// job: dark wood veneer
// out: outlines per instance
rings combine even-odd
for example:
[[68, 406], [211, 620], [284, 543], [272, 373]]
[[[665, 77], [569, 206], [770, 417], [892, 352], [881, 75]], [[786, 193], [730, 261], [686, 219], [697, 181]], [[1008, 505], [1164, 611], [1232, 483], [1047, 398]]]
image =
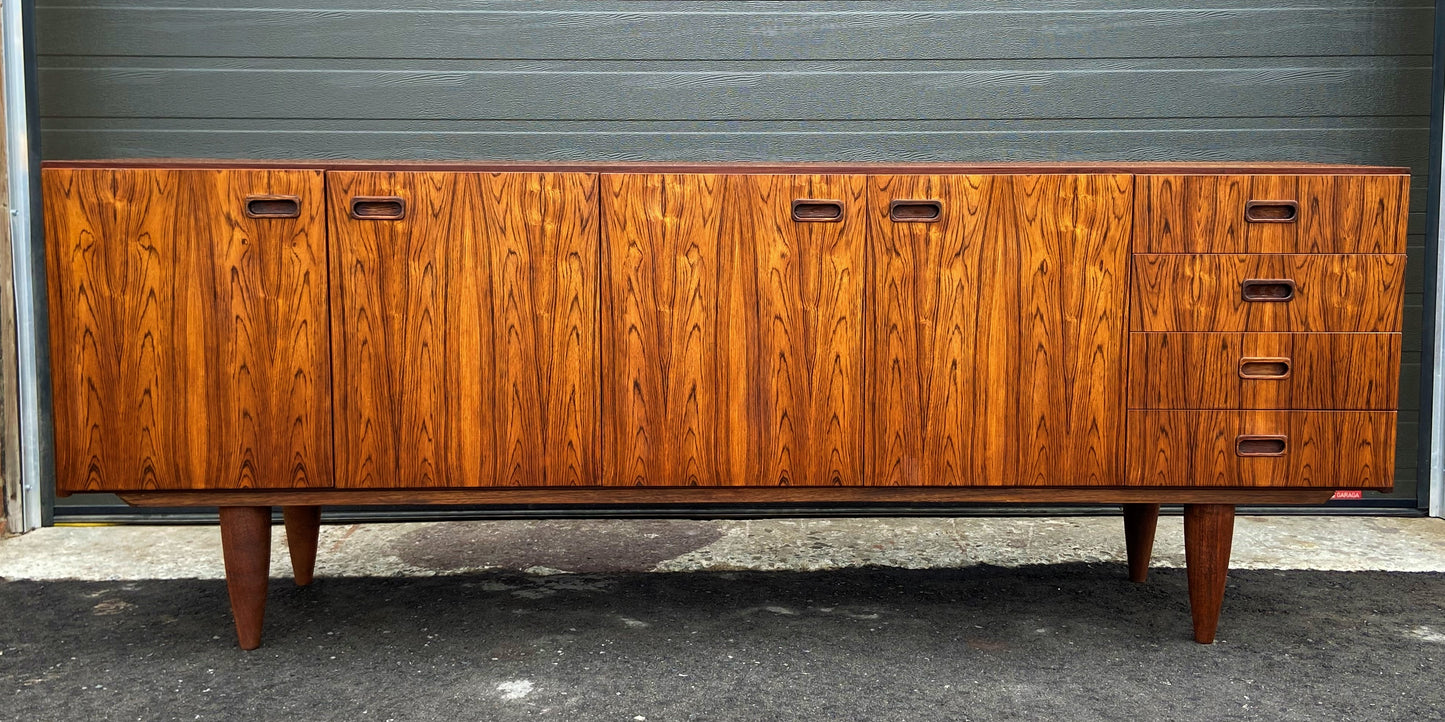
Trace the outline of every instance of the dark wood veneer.
[[1402, 336], [1397, 333], [1132, 333], [1130, 341], [1129, 408], [1184, 409], [1393, 410], [1397, 407]]
[[[601, 186], [605, 250], [602, 326], [604, 483], [627, 486], [850, 485], [866, 484], [862, 457], [865, 194], [864, 176], [684, 175], [603, 175]], [[833, 223], [800, 222], [792, 218], [792, 204], [799, 198], [838, 198], [841, 216]]]
[[[331, 410], [323, 175], [316, 171], [105, 170], [98, 169], [48, 169], [43, 176], [58, 491], [188, 488], [312, 487], [332, 485]], [[255, 218], [246, 214], [246, 198], [259, 195], [300, 198], [297, 217]]]
[[1149, 253], [1404, 253], [1408, 206], [1408, 177], [1399, 175], [1369, 175], [1332, 169], [1317, 175], [1294, 169], [1277, 174], [1247, 175], [1237, 172], [1221, 175], [1139, 175], [1140, 217], [1136, 219], [1135, 252]]
[[[1063, 471], [1073, 485], [1114, 485], [1121, 479], [1122, 403], [1126, 289], [1133, 185], [1131, 177], [1103, 175], [870, 176], [871, 241], [868, 436], [871, 483], [887, 485], [1049, 485]], [[890, 213], [896, 199], [939, 200], [943, 217], [936, 223], [897, 222]]]
[[150, 507], [241, 505], [391, 505], [416, 504], [462, 505], [551, 504], [569, 505], [624, 504], [923, 503], [1117, 504], [1138, 503], [1318, 504], [1330, 499], [1332, 489], [1271, 488], [1019, 487], [727, 487], [703, 489], [696, 487], [593, 487], [567, 488], [375, 489], [360, 490], [260, 491], [120, 492], [121, 498], [131, 505]]
[[[1279, 255], [1249, 254], [1135, 254], [1132, 287], [1132, 329], [1138, 331], [1203, 332], [1249, 331], [1254, 332], [1398, 332], [1402, 326], [1405, 256], [1378, 254]], [[1275, 279], [1293, 282], [1295, 288], [1289, 299], [1248, 300], [1242, 292], [1246, 280]]]
[[[1130, 410], [1127, 449], [1128, 484], [1146, 487], [1193, 486], [1300, 487], [1389, 490], [1393, 485], [1396, 411], [1316, 411]], [[1240, 453], [1240, 436], [1283, 438], [1284, 449], [1276, 449], [1274, 444], [1247, 444], [1247, 454]]]
[[59, 492], [113, 490], [135, 506], [219, 506], [230, 597], [242, 648], [259, 646], [268, 571], [271, 507], [281, 505], [298, 585], [312, 581], [322, 505], [678, 505], [939, 504], [1123, 504], [1131, 580], [1144, 581], [1160, 504], [1185, 504], [1186, 555], [1196, 640], [1212, 642], [1225, 587], [1234, 505], [1323, 503], [1335, 489], [1386, 489], [1392, 483], [1409, 178], [1406, 169], [1297, 164], [637, 163], [229, 161], [189, 160], [47, 162], [44, 175]]
[[[351, 487], [507, 486], [588, 483], [600, 475], [598, 436], [598, 230], [595, 176], [582, 174], [354, 172], [328, 173], [334, 328], [332, 361], [335, 367], [337, 486]], [[395, 197], [409, 209], [404, 218], [357, 218], [348, 209], [356, 197]]]

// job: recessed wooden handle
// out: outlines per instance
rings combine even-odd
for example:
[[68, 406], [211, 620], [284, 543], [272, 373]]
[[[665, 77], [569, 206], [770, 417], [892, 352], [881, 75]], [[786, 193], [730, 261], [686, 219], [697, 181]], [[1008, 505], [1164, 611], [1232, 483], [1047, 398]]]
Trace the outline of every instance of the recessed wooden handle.
[[1289, 377], [1291, 370], [1291, 359], [1286, 357], [1246, 357], [1241, 359], [1239, 367], [1239, 376], [1244, 379], [1257, 380], [1281, 380]]
[[1244, 301], [1251, 302], [1287, 302], [1293, 299], [1297, 290], [1297, 284], [1291, 279], [1247, 279], [1241, 283], [1241, 294]]
[[1298, 202], [1291, 200], [1253, 200], [1246, 203], [1245, 212], [1245, 221], [1253, 223], [1293, 223], [1297, 221], [1298, 215]]
[[889, 210], [890, 221], [899, 222], [921, 222], [928, 223], [941, 221], [942, 212], [941, 202], [937, 200], [895, 200], [890, 203]]
[[244, 212], [247, 217], [258, 219], [296, 218], [300, 216], [299, 202], [299, 196], [254, 194], [246, 196], [244, 200]]
[[1287, 437], [1283, 435], [1237, 435], [1236, 440], [1236, 455], [1242, 457], [1279, 457], [1285, 455], [1287, 448]]
[[843, 218], [843, 205], [841, 201], [835, 200], [811, 199], [795, 199], [792, 203], [792, 219], [796, 222], [840, 222]]
[[405, 218], [406, 206], [404, 198], [394, 196], [374, 197], [357, 196], [350, 200], [350, 217], [357, 220], [399, 220]]

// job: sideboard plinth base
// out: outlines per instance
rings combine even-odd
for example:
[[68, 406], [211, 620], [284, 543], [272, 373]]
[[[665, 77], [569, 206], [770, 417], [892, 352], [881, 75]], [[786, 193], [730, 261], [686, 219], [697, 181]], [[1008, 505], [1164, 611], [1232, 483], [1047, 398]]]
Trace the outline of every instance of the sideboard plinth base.
[[1256, 505], [1323, 504], [1333, 496], [1332, 488], [1237, 488], [935, 486], [931, 487], [870, 486], [735, 486], [701, 487], [558, 486], [540, 487], [207, 490], [117, 491], [122, 500], [137, 507], [381, 505], [582, 505], [603, 507], [648, 504], [704, 505], [718, 504], [937, 503], [1028, 504], [1051, 505], [1076, 504], [1211, 504]]

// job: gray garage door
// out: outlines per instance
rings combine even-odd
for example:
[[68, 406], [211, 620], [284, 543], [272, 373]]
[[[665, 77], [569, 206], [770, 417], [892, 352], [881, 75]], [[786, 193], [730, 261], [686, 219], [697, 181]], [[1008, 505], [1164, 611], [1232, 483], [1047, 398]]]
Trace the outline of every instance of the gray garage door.
[[1383, 0], [1212, 0], [1077, 0], [1070, 2], [512, 2], [468, 0], [204, 0], [167, 4], [125, 0], [39, 0], [36, 18], [42, 155], [48, 159], [171, 157], [426, 159], [994, 161], [1059, 160], [1289, 160], [1400, 165], [1414, 169], [1396, 492], [1375, 504], [1414, 504], [1416, 485], [1424, 230], [1433, 16], [1431, 5]]

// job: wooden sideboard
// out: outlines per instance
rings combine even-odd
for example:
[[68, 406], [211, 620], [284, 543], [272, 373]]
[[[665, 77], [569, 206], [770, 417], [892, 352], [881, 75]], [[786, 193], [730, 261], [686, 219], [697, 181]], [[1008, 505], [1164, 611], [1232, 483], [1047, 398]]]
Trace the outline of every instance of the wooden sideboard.
[[46, 163], [43, 174], [58, 493], [114, 491], [131, 504], [218, 506], [230, 594], [241, 647], [259, 646], [267, 582], [271, 509], [281, 505], [298, 583], [310, 582], [322, 504], [518, 504], [1006, 502], [1123, 504], [1131, 579], [1144, 581], [1160, 503], [1182, 503], [1195, 640], [1213, 641], [1224, 590], [1235, 504], [1323, 503], [1335, 489], [1387, 489], [1392, 486], [1409, 179], [1406, 169], [1282, 164], [824, 165], [428, 164], [135, 161]]

